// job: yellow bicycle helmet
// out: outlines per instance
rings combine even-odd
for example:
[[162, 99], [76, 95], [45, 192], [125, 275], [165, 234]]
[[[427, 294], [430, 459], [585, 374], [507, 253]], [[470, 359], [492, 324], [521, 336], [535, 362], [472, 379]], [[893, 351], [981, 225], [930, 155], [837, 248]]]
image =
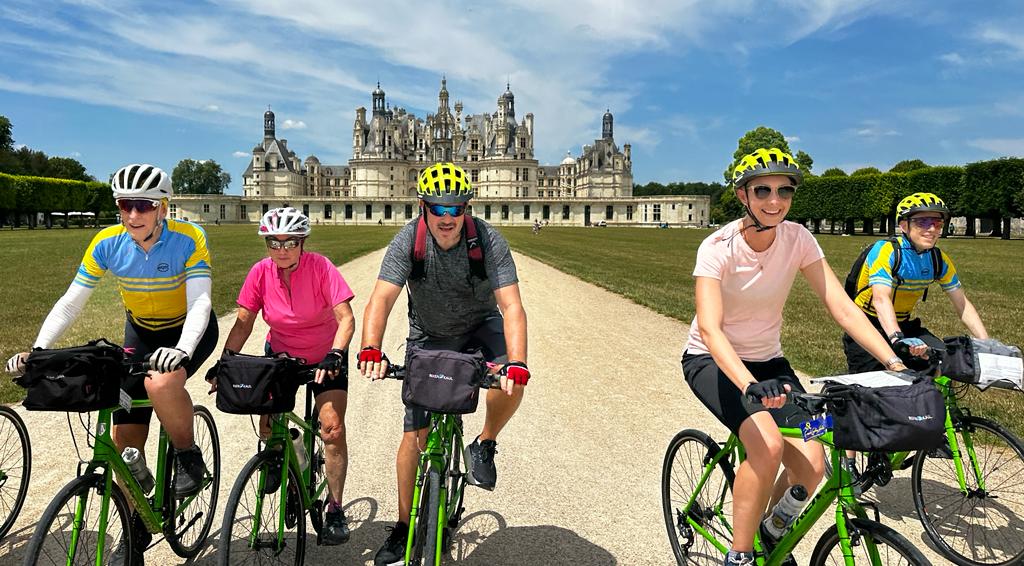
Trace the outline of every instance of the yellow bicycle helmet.
[[463, 204], [469, 201], [472, 196], [472, 190], [470, 182], [464, 170], [450, 161], [432, 165], [423, 170], [419, 177], [417, 191], [420, 198], [428, 204]]
[[793, 157], [777, 148], [764, 149], [760, 148], [743, 157], [737, 164], [734, 169], [732, 181], [734, 187], [740, 187], [752, 179], [758, 177], [772, 175], [785, 175], [795, 179], [796, 185], [802, 181], [802, 173], [798, 164]]
[[944, 201], [934, 194], [918, 192], [906, 197], [897, 205], [896, 214], [896, 218], [897, 222], [908, 219], [913, 215], [922, 212], [938, 212], [942, 214], [944, 219], [948, 222], [951, 215], [949, 210]]

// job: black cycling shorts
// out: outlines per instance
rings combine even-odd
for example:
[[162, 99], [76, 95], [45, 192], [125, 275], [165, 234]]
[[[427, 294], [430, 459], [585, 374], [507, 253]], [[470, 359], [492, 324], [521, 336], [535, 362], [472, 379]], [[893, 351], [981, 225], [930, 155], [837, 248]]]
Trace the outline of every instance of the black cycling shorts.
[[[134, 348], [134, 352], [128, 357], [132, 361], [143, 361], [159, 347], [176, 347], [181, 334], [182, 326], [153, 331], [136, 326], [130, 320], [126, 320], [124, 348]], [[216, 315], [212, 311], [205, 331], [196, 347], [195, 352], [184, 366], [188, 377], [192, 376], [212, 353], [217, 345], [219, 334]], [[134, 408], [129, 412], [119, 410], [112, 415], [113, 424], [149, 424], [153, 408]], [[134, 379], [126, 383], [124, 389], [134, 399], [149, 399], [143, 379]]]
[[[885, 370], [884, 365], [844, 332], [842, 339], [845, 354], [847, 359], [849, 373], [856, 373]], [[920, 318], [898, 322], [900, 330], [908, 338], [919, 338], [935, 351], [941, 352], [945, 350], [945, 343], [921, 325]], [[912, 359], [907, 359], [903, 362], [912, 369], [921, 370], [930, 367], [927, 361]], [[882, 329], [877, 317], [868, 315], [869, 320], [880, 334], [888, 341], [888, 337], [884, 329]]]
[[[347, 392], [348, 384], [348, 351], [346, 348], [342, 361], [342, 368], [334, 378], [326, 377], [321, 385], [311, 381], [306, 384], [312, 391], [315, 397], [326, 391], [339, 390]], [[268, 356], [274, 354], [269, 342], [265, 342], [264, 354]]]
[[[749, 402], [738, 388], [719, 368], [711, 355], [685, 353], [682, 360], [683, 373], [686, 382], [697, 397], [729, 430], [738, 435], [740, 426], [749, 416], [761, 411], [769, 411], [774, 420], [779, 427], [798, 427], [801, 422], [809, 419], [810, 415], [790, 401], [778, 409], [767, 409], [758, 402]], [[792, 392], [806, 392], [789, 363], [783, 356], [762, 362], [742, 361], [757, 381], [776, 379], [791, 386]]]
[[[503, 319], [499, 314], [487, 318], [471, 332], [455, 337], [431, 337], [411, 326], [406, 348], [414, 344], [426, 349], [459, 351], [463, 352], [479, 349], [487, 361], [496, 364], [503, 364], [508, 361], [504, 331]], [[403, 431], [408, 432], [423, 429], [430, 425], [430, 415], [428, 411], [406, 407], [403, 424]]]

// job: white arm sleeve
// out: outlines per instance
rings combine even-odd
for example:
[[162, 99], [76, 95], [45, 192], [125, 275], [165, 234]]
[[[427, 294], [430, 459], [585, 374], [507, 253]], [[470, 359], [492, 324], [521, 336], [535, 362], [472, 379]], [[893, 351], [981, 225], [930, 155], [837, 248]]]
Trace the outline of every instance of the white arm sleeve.
[[185, 352], [191, 357], [207, 327], [212, 307], [211, 295], [212, 285], [212, 279], [208, 277], [196, 277], [186, 280], [187, 312], [181, 335], [177, 344], [176, 348]]
[[33, 348], [50, 348], [60, 337], [69, 326], [76, 320], [95, 288], [72, 283], [65, 294], [57, 301], [44, 321], [34, 344]]

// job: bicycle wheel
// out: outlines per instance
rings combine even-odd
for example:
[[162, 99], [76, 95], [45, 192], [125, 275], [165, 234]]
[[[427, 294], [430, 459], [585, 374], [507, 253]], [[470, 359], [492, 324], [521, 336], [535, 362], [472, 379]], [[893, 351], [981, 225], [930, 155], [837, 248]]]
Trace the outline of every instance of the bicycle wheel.
[[[930, 565], [930, 561], [901, 535], [888, 526], [866, 519], [852, 518], [849, 523], [852, 528], [851, 550], [854, 554], [854, 560], [859, 564], [871, 564], [875, 566]], [[819, 539], [812, 554], [810, 566], [833, 565], [846, 565], [841, 546], [837, 527], [833, 524]], [[873, 560], [871, 554], [877, 551], [878, 561]]]
[[[25, 564], [93, 566], [98, 563], [101, 511], [103, 495], [106, 490], [106, 474], [92, 473], [74, 479], [60, 490], [44, 511], [26, 548]], [[133, 544], [129, 529], [131, 519], [127, 501], [120, 488], [113, 484], [109, 492], [110, 502], [100, 564], [110, 564], [115, 550], [123, 544], [124, 556], [132, 556]]]
[[317, 496], [320, 483], [325, 480], [325, 446], [319, 432], [320, 428], [319, 418], [314, 418], [312, 429], [315, 433], [313, 437], [313, 449], [309, 455], [310, 479], [308, 487], [310, 499], [312, 503], [309, 513], [310, 517], [310, 522], [315, 532], [320, 535], [324, 519], [324, 515], [330, 493], [329, 489], [324, 492], [322, 498]]
[[427, 556], [425, 548], [425, 543], [428, 537], [427, 533], [430, 515], [430, 510], [431, 486], [428, 476], [420, 489], [420, 498], [415, 523], [411, 526], [414, 530], [412, 553], [411, 554], [411, 564], [420, 564], [423, 559]]
[[[714, 544], [692, 527], [690, 520], [707, 531], [726, 548], [730, 548], [732, 540], [732, 510], [731, 487], [735, 476], [732, 466], [724, 457], [708, 470], [704, 469], [722, 448], [705, 433], [695, 430], [684, 430], [676, 435], [671, 442], [665, 456], [662, 472], [662, 500], [665, 523], [674, 554], [678, 564], [708, 564], [716, 566], [722, 562], [723, 554]], [[694, 494], [703, 478], [705, 482], [699, 492]], [[689, 509], [685, 507], [692, 496], [694, 503]]]
[[30, 441], [25, 423], [14, 410], [6, 406], [0, 406], [0, 538], [4, 537], [10, 530], [17, 518], [26, 498], [31, 474], [31, 450]]
[[213, 524], [218, 497], [221, 468], [221, 459], [218, 433], [213, 417], [209, 410], [197, 404], [194, 408], [193, 426], [195, 444], [201, 451], [208, 470], [203, 489], [195, 496], [181, 500], [171, 499], [168, 506], [168, 517], [174, 517], [173, 521], [165, 523], [166, 540], [174, 552], [182, 558], [192, 558], [199, 554], [203, 547]]
[[275, 465], [280, 466], [282, 455], [276, 451], [264, 451], [250, 459], [240, 473], [233, 486], [225, 508], [218, 547], [218, 563], [224, 566], [243, 563], [274, 564], [290, 564], [301, 565], [304, 559], [305, 541], [305, 511], [302, 499], [292, 487], [301, 485], [294, 468], [289, 468], [284, 479], [289, 496], [282, 503], [280, 487], [267, 495], [263, 493], [267, 475]]
[[439, 523], [440, 485], [440, 474], [438, 470], [432, 467], [428, 471], [427, 482], [429, 486], [429, 496], [425, 514], [418, 519], [418, 521], [425, 521], [426, 525], [423, 546], [423, 566], [439, 566], [441, 561], [437, 556], [439, 551], [437, 544]]
[[[911, 475], [914, 504], [927, 535], [945, 557], [962, 566], [1020, 564], [1024, 559], [1024, 487], [1024, 445], [999, 424], [981, 417], [965, 416], [954, 423], [959, 451], [951, 458], [941, 450], [930, 452], [920, 451], [915, 459]], [[966, 490], [961, 491], [956, 470], [956, 459], [962, 464]], [[980, 470], [984, 488], [980, 486], [975, 469]], [[973, 447], [973, 457], [968, 449], [968, 441]]]
[[447, 485], [446, 506], [446, 523], [444, 527], [442, 543], [442, 551], [447, 552], [454, 533], [458, 528], [462, 515], [465, 510], [463, 506], [464, 493], [467, 482], [464, 471], [461, 467], [462, 448], [460, 440], [453, 443], [452, 458], [446, 480]]

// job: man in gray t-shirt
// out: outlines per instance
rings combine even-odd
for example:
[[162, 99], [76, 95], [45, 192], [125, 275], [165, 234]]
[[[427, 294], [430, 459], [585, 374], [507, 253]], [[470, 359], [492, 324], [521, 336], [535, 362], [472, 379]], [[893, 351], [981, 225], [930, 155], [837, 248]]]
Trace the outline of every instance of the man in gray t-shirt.
[[[387, 372], [388, 362], [380, 350], [388, 317], [404, 286], [408, 287], [410, 330], [407, 344], [429, 349], [464, 351], [479, 348], [490, 362], [498, 364], [501, 390], [490, 390], [487, 395], [485, 423], [481, 434], [465, 449], [469, 483], [491, 491], [497, 479], [494, 463], [496, 437], [518, 408], [530, 375], [526, 365], [527, 345], [527, 322], [519, 291], [517, 274], [508, 243], [498, 232], [479, 219], [471, 219], [476, 228], [478, 248], [467, 245], [465, 209], [473, 191], [464, 170], [451, 163], [438, 163], [423, 170], [418, 183], [421, 217], [409, 223], [393, 239], [385, 255], [376, 284], [364, 313], [359, 368], [364, 377], [379, 379]], [[399, 518], [388, 538], [375, 557], [375, 565], [403, 563], [419, 447], [424, 445], [430, 416], [424, 411], [406, 408], [404, 432], [397, 458]], [[426, 234], [422, 263], [413, 259], [419, 222], [425, 222]], [[482, 267], [471, 257], [482, 251]]]

